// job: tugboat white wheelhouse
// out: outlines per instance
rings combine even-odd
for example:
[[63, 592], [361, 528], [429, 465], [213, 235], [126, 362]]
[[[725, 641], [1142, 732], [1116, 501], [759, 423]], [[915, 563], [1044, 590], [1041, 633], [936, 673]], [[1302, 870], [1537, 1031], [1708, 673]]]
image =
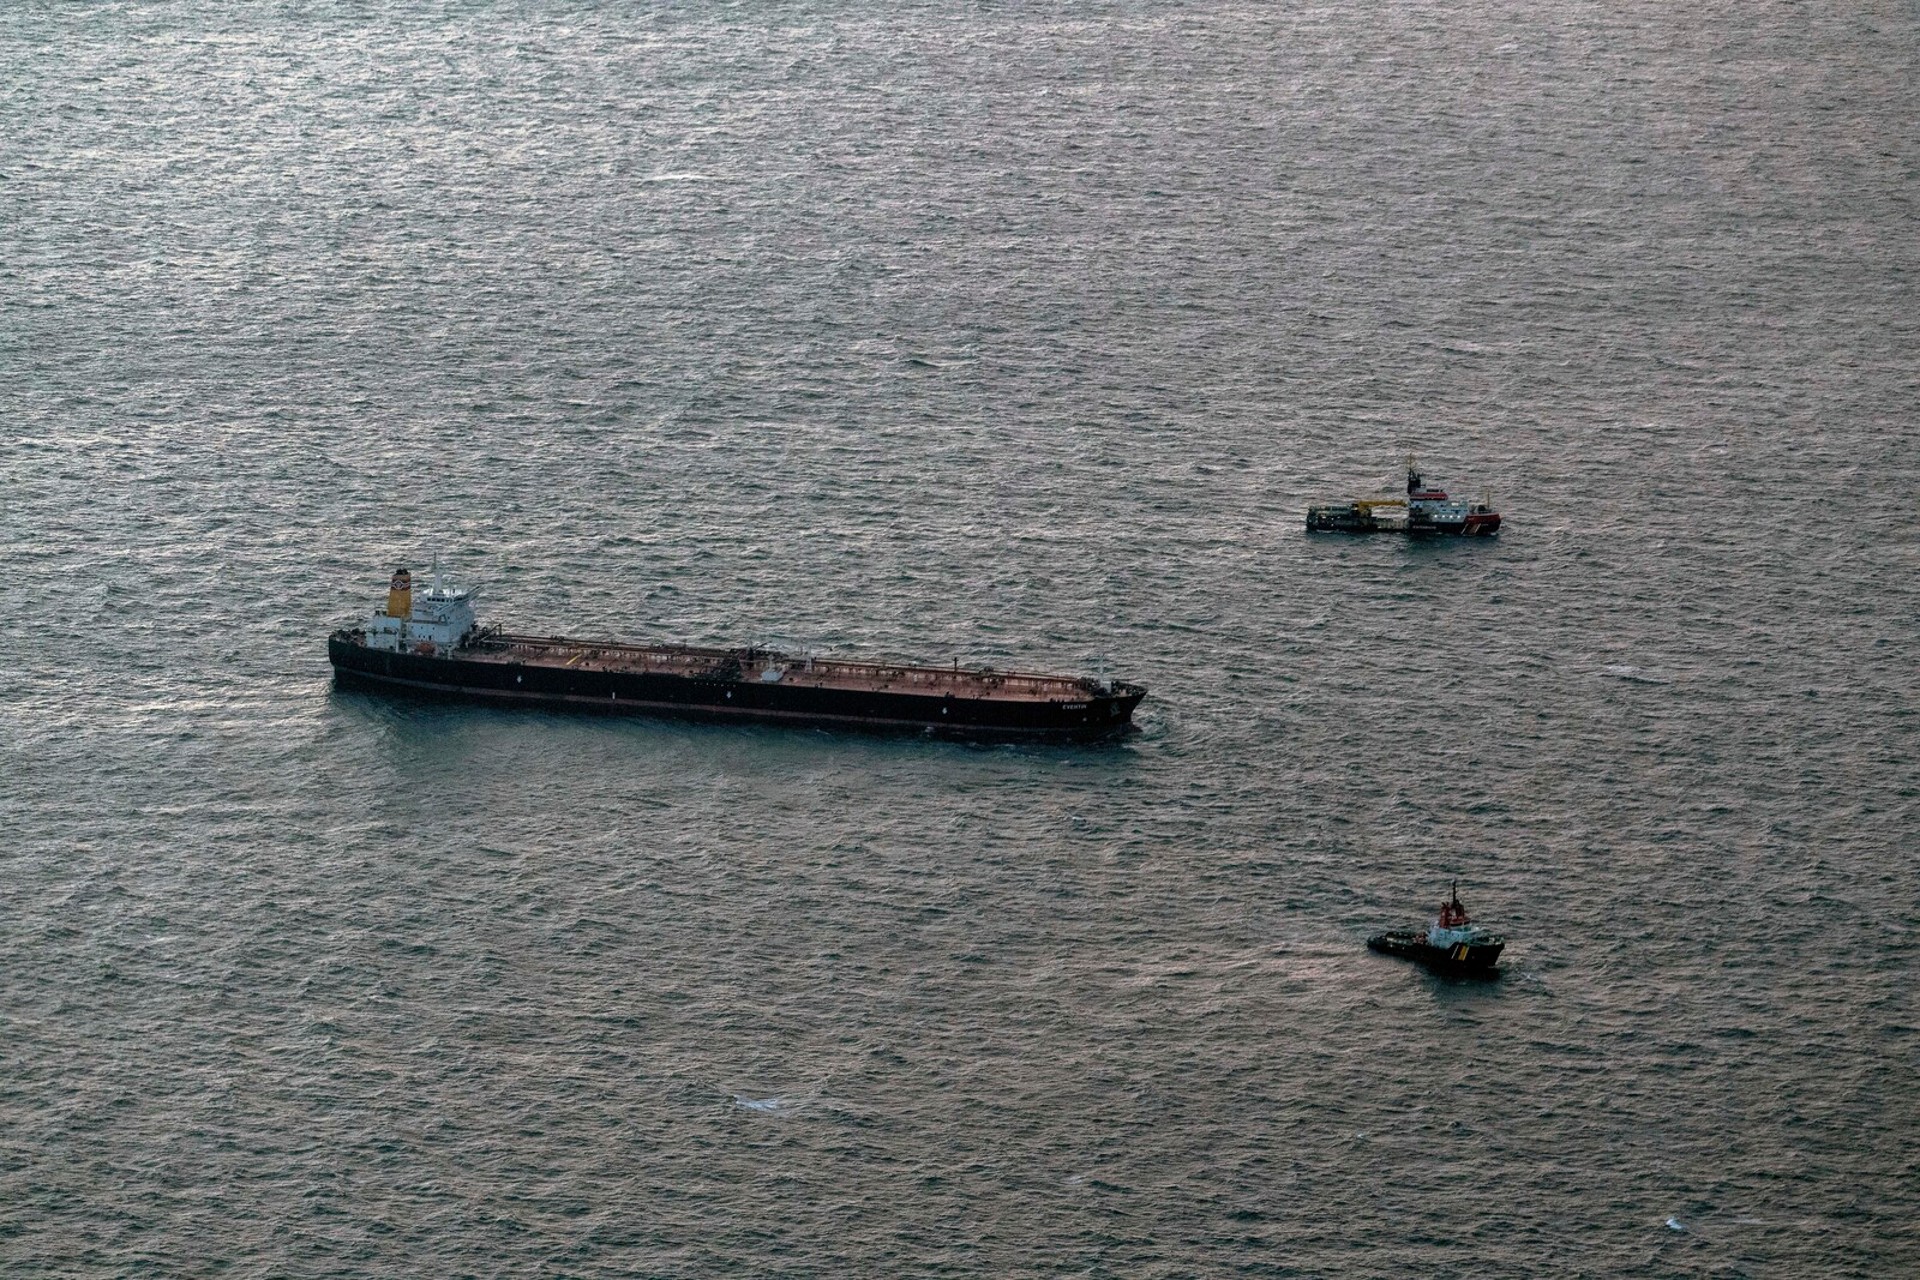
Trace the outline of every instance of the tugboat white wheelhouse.
[[971, 739], [1094, 739], [1124, 733], [1146, 690], [1141, 685], [1085, 677], [977, 668], [915, 666], [797, 656], [754, 647], [724, 649], [520, 635], [478, 625], [471, 591], [453, 586], [437, 572], [425, 592], [416, 592], [407, 568], [392, 575], [385, 608], [329, 637], [329, 653], [337, 684], [391, 692], [610, 713], [753, 721], [880, 732], [912, 732]]

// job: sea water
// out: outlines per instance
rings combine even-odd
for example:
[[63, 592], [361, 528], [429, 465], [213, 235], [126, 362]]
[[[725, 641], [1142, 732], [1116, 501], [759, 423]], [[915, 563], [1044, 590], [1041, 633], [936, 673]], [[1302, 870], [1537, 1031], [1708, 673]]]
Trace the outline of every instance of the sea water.
[[[1917, 307], [1915, 16], [1902, 6], [1452, 4], [220, 3], [11, 4], [0, 35], [0, 1265], [23, 1275], [1898, 1275], [1920, 1268], [1916, 641]], [[401, 703], [331, 688], [324, 638], [438, 553], [512, 629], [1107, 673], [1150, 686], [1135, 737], [1108, 748], [999, 748]], [[1306, 537], [1308, 502], [1397, 487], [1409, 452], [1434, 481], [1505, 511], [1497, 540]], [[1420, 926], [1453, 880], [1478, 921], [1509, 938], [1497, 984], [1451, 983], [1363, 949], [1369, 932]]]

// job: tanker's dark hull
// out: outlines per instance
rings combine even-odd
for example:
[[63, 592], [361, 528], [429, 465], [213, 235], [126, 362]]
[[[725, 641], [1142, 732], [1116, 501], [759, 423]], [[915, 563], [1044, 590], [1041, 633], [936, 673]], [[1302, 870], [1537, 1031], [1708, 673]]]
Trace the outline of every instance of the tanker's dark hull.
[[1367, 945], [1371, 950], [1414, 960], [1438, 972], [1467, 976], [1497, 976], [1496, 963], [1504, 947], [1504, 940], [1496, 937], [1479, 942], [1458, 944], [1447, 949], [1428, 944], [1425, 933], [1395, 931], [1369, 938]]
[[383, 651], [337, 636], [328, 641], [337, 684], [401, 694], [615, 714], [633, 714], [735, 722], [747, 721], [867, 732], [924, 733], [964, 739], [1103, 739], [1126, 731], [1144, 689], [1117, 684], [1110, 693], [1069, 700], [945, 697], [889, 691], [815, 687], [644, 671], [605, 670], [531, 663]]

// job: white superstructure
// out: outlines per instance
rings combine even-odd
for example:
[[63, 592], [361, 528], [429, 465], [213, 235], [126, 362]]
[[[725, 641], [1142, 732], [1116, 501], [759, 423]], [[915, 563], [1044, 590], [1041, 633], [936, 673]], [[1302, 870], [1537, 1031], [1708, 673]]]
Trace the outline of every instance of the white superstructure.
[[1407, 466], [1407, 505], [1410, 520], [1415, 524], [1450, 525], [1462, 525], [1473, 509], [1470, 503], [1451, 499], [1445, 490], [1428, 486], [1410, 455]]
[[363, 627], [367, 647], [378, 650], [429, 654], [453, 650], [466, 641], [477, 627], [472, 590], [455, 586], [436, 569], [431, 585], [423, 592], [413, 592], [409, 570], [401, 568], [393, 574], [386, 608], [374, 611]]
[[1436, 948], [1449, 949], [1462, 944], [1477, 944], [1488, 936], [1479, 926], [1472, 925], [1466, 911], [1458, 899], [1456, 882], [1449, 901], [1441, 903], [1437, 917], [1431, 921], [1427, 935], [1428, 944]]

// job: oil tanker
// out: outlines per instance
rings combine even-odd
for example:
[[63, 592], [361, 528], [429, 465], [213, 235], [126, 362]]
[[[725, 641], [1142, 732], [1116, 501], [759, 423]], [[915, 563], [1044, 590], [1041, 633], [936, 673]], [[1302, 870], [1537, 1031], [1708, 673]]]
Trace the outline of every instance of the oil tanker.
[[609, 713], [757, 722], [878, 732], [910, 732], [969, 739], [1095, 739], [1124, 733], [1147, 690], [1141, 685], [1083, 677], [976, 668], [920, 666], [791, 655], [757, 647], [715, 648], [522, 635], [478, 625], [472, 590], [453, 585], [437, 572], [425, 590], [415, 591], [409, 570], [401, 567], [391, 577], [386, 603], [359, 625], [336, 630], [328, 640], [336, 684], [391, 692]]

